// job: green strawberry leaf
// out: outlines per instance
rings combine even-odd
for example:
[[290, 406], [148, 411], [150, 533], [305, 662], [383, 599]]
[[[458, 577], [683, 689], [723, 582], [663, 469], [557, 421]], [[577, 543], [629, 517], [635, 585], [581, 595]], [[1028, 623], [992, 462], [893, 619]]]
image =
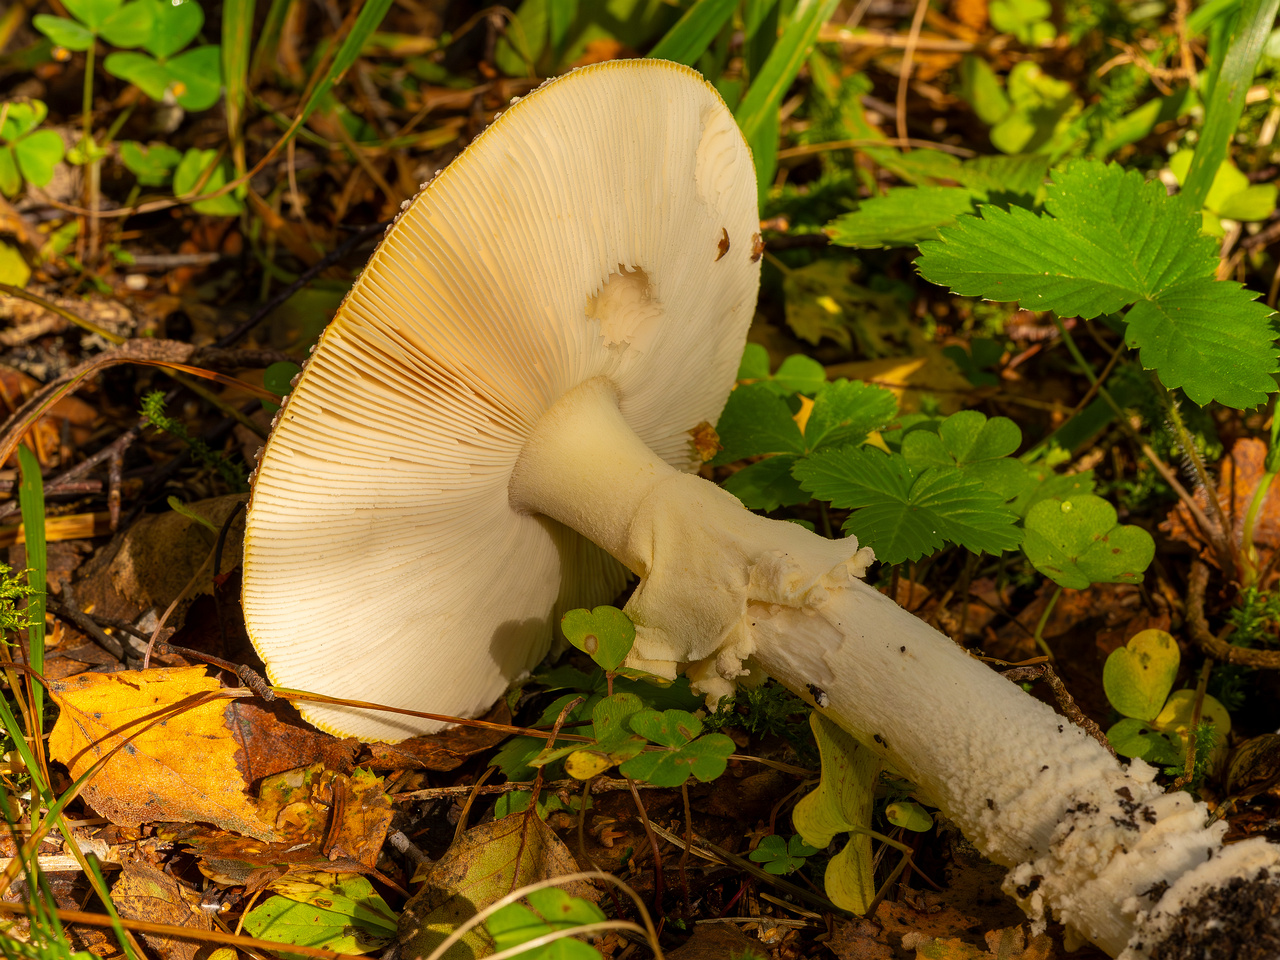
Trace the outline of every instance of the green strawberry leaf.
[[948, 541], [958, 543], [972, 551], [998, 554], [1019, 544], [1022, 535], [1014, 525], [1018, 517], [1004, 505], [1002, 497], [989, 491], [954, 467], [930, 467], [917, 473], [903, 454], [887, 454], [875, 448], [844, 447], [838, 450], [822, 451], [798, 463], [792, 471], [806, 491], [841, 508], [854, 510], [843, 527], [876, 552], [877, 559], [890, 563], [913, 560], [942, 548]]
[[795, 455], [783, 454], [761, 460], [734, 473], [723, 482], [722, 486], [751, 510], [772, 511], [780, 507], [807, 503], [811, 498], [792, 475], [792, 468], [799, 461]]
[[1115, 509], [1105, 500], [1091, 494], [1083, 494], [1060, 500], [1043, 500], [1029, 510], [1026, 516], [1023, 549], [1035, 568], [1061, 586], [1074, 589], [1085, 589], [1092, 584], [1116, 582], [1138, 583], [1154, 556], [1154, 542], [1149, 533], [1139, 527], [1118, 524]]
[[752, 456], [773, 453], [788, 453], [801, 454], [805, 452], [804, 439], [785, 400], [764, 382], [740, 385], [732, 391], [716, 426], [722, 449], [712, 461], [711, 465], [724, 465]]
[[840, 379], [822, 385], [817, 393], [803, 433], [805, 448], [810, 453], [823, 449], [863, 443], [871, 432], [890, 423], [897, 411], [897, 399], [890, 391], [858, 381]]
[[568, 612], [562, 617], [561, 626], [568, 641], [576, 648], [588, 654], [601, 667], [607, 671], [617, 670], [631, 650], [636, 634], [634, 625], [624, 612], [612, 606], [602, 605], [591, 610], [577, 609]]
[[1103, 678], [1104, 690], [1110, 703], [1124, 716], [1148, 723], [1156, 719], [1169, 696], [1180, 665], [1180, 654], [1176, 643], [1171, 635], [1157, 628], [1140, 631], [1125, 646], [1112, 651], [1104, 665]]
[[1260, 404], [1276, 387], [1271, 375], [1277, 368], [1270, 309], [1237, 283], [1217, 280], [1218, 243], [1200, 233], [1200, 216], [1167, 193], [1161, 181], [1144, 182], [1142, 173], [1094, 161], [1073, 161], [1054, 173], [1042, 216], [1016, 206], [1006, 211], [990, 204], [980, 207], [980, 217], [963, 216], [936, 241], [923, 242], [917, 265], [921, 275], [960, 294], [1021, 303], [1026, 308], [1089, 319], [1133, 305], [1126, 316], [1128, 345], [1138, 348], [1143, 367], [1156, 369], [1168, 388], [1180, 387], [1200, 405], [1213, 400], [1243, 408]]
[[939, 235], [939, 228], [953, 224], [959, 214], [973, 212], [973, 194], [963, 187], [922, 186], [891, 188], [883, 195], [861, 201], [857, 209], [828, 223], [823, 230], [835, 245], [859, 248], [873, 248], [910, 246], [924, 240], [936, 240]]

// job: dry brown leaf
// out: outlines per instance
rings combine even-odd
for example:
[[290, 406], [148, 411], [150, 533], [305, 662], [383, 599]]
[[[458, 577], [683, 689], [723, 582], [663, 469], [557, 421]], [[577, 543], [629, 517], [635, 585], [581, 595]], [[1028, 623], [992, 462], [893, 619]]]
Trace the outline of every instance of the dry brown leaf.
[[50, 694], [62, 711], [49, 739], [50, 756], [68, 766], [75, 779], [113, 748], [132, 737], [89, 782], [83, 796], [92, 807], [115, 822], [130, 825], [153, 821], [206, 822], [263, 840], [272, 839], [272, 829], [260, 818], [248, 796], [234, 756], [238, 748], [228, 722], [228, 701], [216, 699], [170, 715], [147, 728], [149, 722], [165, 715], [166, 709], [221, 689], [217, 680], [208, 676], [203, 666], [83, 675], [49, 684]]
[[724, 960], [728, 958], [742, 956], [759, 955], [761, 945], [759, 940], [752, 940], [730, 921], [695, 925], [692, 936], [681, 946], [664, 954], [670, 960]]
[[[212, 918], [189, 904], [178, 881], [159, 870], [139, 863], [126, 865], [123, 874], [111, 888], [111, 898], [121, 916], [127, 919], [187, 927], [197, 930], [212, 930]], [[144, 933], [143, 937], [150, 947], [167, 960], [193, 960], [201, 946], [198, 940], [182, 940]]]
[[[1221, 462], [1217, 488], [1218, 500], [1230, 528], [1229, 539], [1236, 544], [1242, 543], [1244, 520], [1256, 489], [1265, 474], [1266, 444], [1255, 438], [1242, 438], [1236, 442], [1229, 454]], [[1170, 537], [1192, 546], [1207, 563], [1217, 565], [1216, 556], [1185, 504], [1179, 502], [1159, 528]], [[1259, 553], [1258, 567], [1264, 567], [1280, 543], [1280, 496], [1273, 489], [1265, 500], [1254, 527], [1254, 544]], [[1213, 521], [1213, 516], [1207, 512], [1208, 494], [1201, 488], [1195, 492], [1194, 499]]]
[[374, 869], [393, 816], [390, 798], [382, 790], [383, 780], [366, 770], [359, 769], [349, 776], [339, 773], [334, 779], [330, 826], [321, 852], [332, 861], [340, 857], [356, 860], [370, 870]]
[[325, 769], [346, 773], [351, 771], [360, 743], [354, 739], [340, 739], [306, 724], [292, 705], [282, 699], [269, 703], [258, 700], [241, 699], [234, 702], [230, 714], [237, 739], [244, 750], [242, 762], [245, 778], [251, 784], [257, 784], [265, 778], [319, 761]]
[[[423, 769], [445, 772], [454, 770], [472, 756], [501, 743], [510, 734], [490, 729], [466, 726], [457, 726], [439, 733], [417, 737], [394, 744], [375, 742], [367, 745], [370, 753], [368, 762], [376, 770]], [[510, 710], [505, 701], [500, 700], [482, 720], [499, 724], [510, 724], [512, 719]]]

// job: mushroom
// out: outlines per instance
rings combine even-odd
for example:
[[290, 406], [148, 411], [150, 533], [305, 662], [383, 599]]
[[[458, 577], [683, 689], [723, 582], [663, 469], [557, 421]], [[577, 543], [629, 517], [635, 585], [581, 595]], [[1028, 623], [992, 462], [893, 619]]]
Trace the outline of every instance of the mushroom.
[[[1224, 824], [1208, 825], [1204, 805], [1155, 785], [1153, 769], [1138, 760], [1122, 767], [1096, 741], [860, 580], [873, 556], [853, 539], [833, 540], [749, 513], [733, 496], [696, 475], [698, 436], [717, 416], [730, 390], [754, 305], [759, 266], [755, 177], [748, 148], [715, 90], [688, 68], [658, 61], [614, 61], [581, 69], [549, 82], [505, 113], [404, 209], [328, 328], [279, 415], [256, 475], [246, 528], [243, 597], [248, 630], [275, 684], [457, 717], [476, 715], [547, 653], [561, 612], [612, 600], [630, 570], [640, 581], [626, 607], [638, 630], [630, 664], [670, 678], [681, 672], [713, 699], [755, 665], [824, 712], [920, 787], [986, 856], [1010, 868], [1006, 888], [1034, 918], [1052, 915], [1111, 954], [1135, 960], [1231, 937], [1196, 920], [1195, 906], [1276, 902], [1277, 848], [1258, 839], [1223, 847]], [[401, 715], [304, 702], [303, 716], [325, 730], [366, 739], [399, 739], [439, 727]]]

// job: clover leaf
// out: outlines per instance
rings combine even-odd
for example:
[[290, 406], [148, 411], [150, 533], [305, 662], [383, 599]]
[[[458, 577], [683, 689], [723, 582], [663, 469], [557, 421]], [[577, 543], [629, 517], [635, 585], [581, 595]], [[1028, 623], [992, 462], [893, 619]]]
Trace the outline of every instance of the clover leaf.
[[64, 0], [64, 6], [74, 19], [42, 14], [33, 17], [33, 25], [56, 45], [72, 51], [87, 51], [99, 37], [114, 46], [126, 48], [140, 46], [153, 30], [154, 0], [131, 0], [127, 3], [122, 0]]
[[119, 144], [121, 159], [127, 169], [135, 175], [140, 186], [161, 187], [168, 183], [183, 156], [182, 152], [162, 143], [154, 143], [147, 145], [132, 141], [124, 141]]
[[760, 844], [748, 855], [751, 861], [762, 864], [767, 873], [780, 876], [792, 873], [804, 866], [808, 857], [818, 853], [817, 849], [805, 843], [801, 836], [796, 835], [787, 840], [776, 834], [771, 834], [761, 839]]
[[204, 23], [204, 13], [196, 0], [180, 0], [176, 3], [159, 0], [134, 0], [135, 3], [147, 5], [151, 12], [151, 28], [141, 42], [130, 46], [141, 46], [147, 53], [117, 52], [108, 55], [103, 64], [108, 73], [134, 84], [153, 100], [162, 100], [167, 92], [172, 91], [177, 103], [186, 109], [195, 111], [207, 109], [217, 101], [222, 87], [221, 53], [219, 45], [206, 45], [181, 53], [198, 35]]
[[570, 644], [589, 655], [605, 671], [616, 671], [630, 652], [636, 636], [635, 626], [622, 610], [607, 605], [597, 607], [592, 610], [577, 609], [566, 612], [561, 622], [562, 629]]
[[37, 129], [47, 115], [47, 107], [41, 100], [0, 103], [0, 193], [11, 197], [20, 190], [24, 179], [38, 186], [45, 186], [51, 181], [55, 166], [65, 156], [65, 146], [61, 137], [54, 131]]
[[[199, 184], [199, 194], [213, 193], [227, 184], [231, 169], [225, 160], [219, 160], [215, 150], [202, 150], [193, 148], [186, 151], [174, 172], [173, 182], [174, 193], [179, 197], [196, 194]], [[191, 204], [193, 210], [199, 213], [214, 215], [233, 216], [240, 213], [244, 207], [232, 192], [220, 196], [196, 201]], [[206, 177], [204, 172], [213, 166], [212, 172]]]
[[639, 735], [667, 749], [645, 751], [621, 764], [619, 769], [624, 775], [645, 781], [660, 787], [677, 787], [691, 775], [704, 782], [715, 779], [725, 771], [728, 757], [736, 750], [733, 741], [723, 733], [701, 736], [702, 724], [693, 714], [680, 710], [642, 710], [629, 717], [630, 727]]
[[1085, 589], [1094, 583], [1138, 583], [1154, 556], [1155, 545], [1151, 535], [1140, 527], [1118, 524], [1115, 509], [1103, 498], [1090, 494], [1079, 494], [1061, 500], [1049, 499], [1037, 503], [1026, 514], [1023, 549], [1034, 566], [1060, 586], [1073, 589]]

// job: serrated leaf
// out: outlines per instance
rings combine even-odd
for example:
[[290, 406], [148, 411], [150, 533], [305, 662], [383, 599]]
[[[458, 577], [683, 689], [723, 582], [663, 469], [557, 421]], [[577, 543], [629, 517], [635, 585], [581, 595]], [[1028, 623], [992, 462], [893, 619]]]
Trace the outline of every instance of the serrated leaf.
[[1167, 194], [1160, 181], [1144, 182], [1141, 173], [1093, 161], [1074, 161], [1055, 173], [1047, 192], [1046, 213], [1040, 217], [1017, 206], [1007, 211], [991, 205], [981, 207], [981, 217], [960, 217], [955, 226], [942, 230], [942, 240], [922, 243], [917, 266], [922, 276], [962, 294], [1021, 303], [1025, 308], [1091, 318], [1134, 304], [1128, 315], [1127, 344], [1139, 348], [1144, 367], [1157, 369], [1166, 386], [1183, 388], [1200, 405], [1213, 400], [1239, 407], [1255, 406], [1274, 390], [1275, 352], [1269, 309], [1236, 283], [1215, 280], [1218, 258], [1216, 241], [1200, 234], [1198, 215]]
[[857, 209], [828, 223], [823, 229], [833, 244], [857, 248], [877, 248], [911, 246], [923, 240], [937, 239], [939, 228], [953, 224], [959, 214], [973, 212], [973, 194], [963, 187], [923, 186], [922, 187], [892, 187], [886, 194], [861, 201]]
[[783, 454], [761, 460], [734, 473], [723, 482], [723, 488], [740, 499], [750, 510], [771, 511], [783, 506], [791, 506], [807, 502], [812, 498], [802, 488], [792, 474], [792, 467], [799, 461], [795, 455]]
[[913, 560], [942, 548], [949, 540], [976, 552], [998, 553], [1017, 546], [1022, 536], [1014, 525], [1017, 516], [1003, 504], [1002, 497], [987, 490], [954, 467], [930, 467], [917, 474], [902, 454], [886, 454], [878, 449], [849, 447], [821, 452], [798, 463], [793, 471], [806, 491], [839, 507], [854, 510], [843, 529], [874, 550], [878, 559], [890, 563]]
[[1104, 665], [1103, 678], [1104, 690], [1110, 703], [1125, 716], [1149, 723], [1157, 717], [1169, 695], [1180, 664], [1180, 654], [1176, 643], [1170, 634], [1157, 628], [1138, 632], [1125, 645], [1112, 651]]
[[806, 450], [811, 453], [822, 449], [863, 443], [871, 432], [888, 424], [897, 412], [897, 400], [890, 391], [861, 382], [841, 379], [824, 384], [818, 391], [804, 428], [803, 436]]
[[[510, 904], [495, 912], [485, 923], [494, 941], [494, 951], [499, 952], [513, 948], [546, 934], [604, 921], [605, 916], [598, 906], [586, 900], [570, 896], [559, 888], [551, 887], [531, 892], [526, 898], [529, 906], [519, 903]], [[599, 952], [582, 941], [567, 937], [517, 955], [542, 960], [597, 960]]]
[[805, 447], [802, 433], [785, 401], [765, 383], [742, 384], [732, 391], [716, 426], [723, 450], [711, 461], [711, 465], [725, 465], [747, 457], [773, 453], [804, 454]]
[[772, 378], [777, 387], [788, 394], [797, 393], [812, 395], [819, 391], [826, 382], [826, 372], [824, 367], [816, 360], [804, 354], [792, 354], [785, 358]]
[[617, 670], [630, 652], [636, 637], [634, 624], [621, 609], [602, 604], [592, 610], [580, 609], [570, 610], [562, 618], [561, 627], [570, 644], [587, 654], [605, 671]]
[[1140, 583], [1143, 573], [1154, 557], [1154, 541], [1146, 531], [1136, 526], [1118, 524], [1115, 509], [1105, 500], [1089, 493], [1060, 500], [1045, 500], [1035, 505], [1026, 514], [1023, 548], [1034, 567], [1061, 586], [1073, 589], [1085, 589], [1093, 583]]

